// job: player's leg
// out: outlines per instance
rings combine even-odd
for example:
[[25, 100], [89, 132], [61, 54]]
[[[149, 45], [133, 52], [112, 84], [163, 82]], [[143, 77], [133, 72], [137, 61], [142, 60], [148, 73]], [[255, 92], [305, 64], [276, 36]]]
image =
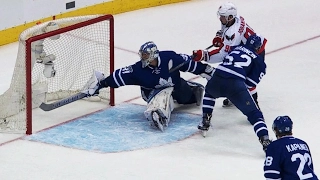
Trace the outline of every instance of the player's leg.
[[267, 146], [268, 145], [269, 145], [271, 141], [269, 140], [268, 131], [264, 118], [262, 113], [258, 108], [252, 97], [246, 87], [244, 83], [240, 81], [236, 81], [238, 82], [235, 82], [234, 87], [231, 92], [230, 91], [231, 96], [228, 95], [227, 98], [231, 100], [238, 109], [245, 115], [246, 115], [248, 120], [253, 127], [256, 134], [259, 139], [260, 143], [263, 145], [263, 149], [265, 150]]
[[[253, 87], [249, 88], [250, 93], [254, 101], [259, 109], [260, 109], [258, 102], [258, 94], [256, 90], [256, 87]], [[233, 103], [230, 101], [232, 100], [230, 100], [226, 98], [226, 99], [223, 100], [223, 107], [229, 107], [233, 106]]]
[[203, 113], [202, 117], [202, 121], [199, 123], [198, 128], [198, 129], [202, 131], [202, 135], [204, 136], [206, 135], [206, 131], [208, 131], [211, 124], [212, 113], [215, 105], [215, 102], [216, 98], [224, 96], [223, 91], [224, 93], [223, 89], [225, 90], [226, 87], [224, 87], [225, 81], [226, 80], [222, 78], [214, 75], [213, 76], [208, 82], [205, 88], [205, 94], [202, 101], [202, 113]]
[[151, 122], [151, 125], [153, 125], [160, 129], [162, 131], [164, 131], [164, 128], [169, 125], [171, 114], [172, 110], [173, 111], [174, 107], [172, 95], [173, 87], [168, 87], [168, 88], [152, 91], [153, 94], [149, 95], [151, 96], [149, 100], [148, 99], [147, 109], [144, 113], [146, 118]]
[[175, 87], [175, 88], [172, 94], [174, 100], [175, 100], [180, 104], [191, 104], [196, 103], [200, 105], [204, 89], [204, 87], [200, 84], [193, 82], [189, 82], [181, 78], [180, 85]]
[[260, 110], [260, 108], [258, 102], [258, 94], [256, 88], [257, 87], [251, 87], [250, 86], [249, 91], [251, 95], [259, 110]]
[[144, 101], [148, 102], [150, 98], [149, 98], [152, 93], [154, 90], [153, 89], [149, 89], [142, 87], [140, 87], [141, 96]]
[[215, 98], [212, 97], [209, 93], [205, 93], [204, 98], [203, 96], [202, 107], [202, 113], [203, 113], [202, 117], [202, 121], [199, 123], [198, 128], [200, 130], [204, 131], [208, 131], [211, 124], [210, 121], [211, 121], [212, 113], [215, 103]]
[[187, 83], [191, 88], [194, 95], [196, 101], [196, 105], [199, 106], [201, 105], [202, 100], [204, 93], [204, 89], [205, 89], [203, 85], [200, 84], [195, 82], [187, 81]]

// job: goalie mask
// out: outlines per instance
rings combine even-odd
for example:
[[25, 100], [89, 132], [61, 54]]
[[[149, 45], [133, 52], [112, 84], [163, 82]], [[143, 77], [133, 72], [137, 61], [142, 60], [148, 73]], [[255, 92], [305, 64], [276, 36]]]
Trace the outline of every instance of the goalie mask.
[[[237, 10], [236, 6], [232, 3], [230, 2], [228, 2], [220, 6], [217, 12], [217, 15], [220, 20], [223, 25], [227, 25], [226, 24], [237, 16]], [[225, 19], [225, 21], [223, 21], [220, 19]], [[229, 18], [231, 15], [231, 19]]]
[[142, 64], [143, 69], [144, 68], [150, 64], [153, 60], [159, 57], [159, 51], [154, 43], [155, 42], [150, 41], [145, 43], [140, 47], [139, 54]]

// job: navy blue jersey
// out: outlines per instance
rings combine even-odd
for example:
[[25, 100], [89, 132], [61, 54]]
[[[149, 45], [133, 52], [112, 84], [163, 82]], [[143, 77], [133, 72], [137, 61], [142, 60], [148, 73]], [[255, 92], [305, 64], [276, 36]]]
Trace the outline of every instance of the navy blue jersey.
[[259, 55], [257, 58], [252, 61], [252, 67], [250, 71], [248, 73], [247, 71], [246, 81], [246, 85], [250, 87], [255, 87], [261, 80], [266, 73], [266, 64], [263, 59], [262, 56]]
[[290, 136], [285, 136], [273, 142], [268, 146], [266, 153], [266, 157], [264, 167], [264, 174], [265, 178], [269, 179], [294, 180], [318, 180], [318, 179], [313, 170], [313, 164], [311, 155], [309, 147], [306, 142], [297, 138]]
[[245, 46], [236, 46], [224, 59], [222, 63], [217, 66], [215, 74], [216, 73], [220, 76], [227, 78], [239, 78], [244, 80], [248, 86], [256, 86], [260, 81], [266, 72], [266, 65], [265, 63], [259, 55], [251, 50]]
[[[192, 61], [190, 56], [183, 54], [178, 54], [173, 51], [160, 51], [158, 59], [158, 66], [154, 67], [150, 65], [144, 68], [142, 67], [142, 63], [143, 62], [139, 61], [132, 65], [115, 70], [112, 75], [108, 76], [105, 81], [106, 81], [109, 87], [116, 88], [127, 85], [136, 85], [140, 86], [145, 89], [154, 89], [172, 86], [174, 86], [175, 89], [180, 87], [180, 81], [181, 83], [180, 75], [180, 71], [189, 72], [197, 75], [205, 72], [206, 67], [207, 65], [200, 62], [196, 62]], [[176, 70], [170, 73], [169, 70], [176, 67], [182, 63], [188, 62]]]

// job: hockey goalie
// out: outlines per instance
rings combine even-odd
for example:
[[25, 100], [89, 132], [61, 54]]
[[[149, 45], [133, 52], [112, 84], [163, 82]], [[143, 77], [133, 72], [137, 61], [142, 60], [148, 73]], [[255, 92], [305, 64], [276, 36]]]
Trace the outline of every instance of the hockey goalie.
[[134, 64], [115, 70], [110, 76], [106, 77], [101, 73], [95, 71], [95, 75], [91, 81], [91, 85], [88, 90], [87, 94], [90, 96], [98, 95], [100, 89], [109, 87], [114, 88], [129, 85], [138, 85], [141, 89], [141, 96], [147, 103], [147, 108], [144, 113], [145, 117], [149, 120], [151, 125], [163, 131], [169, 125], [171, 113], [174, 108], [174, 101], [179, 104], [194, 104], [198, 106], [201, 105], [204, 88], [201, 84], [184, 80], [180, 75], [180, 71], [194, 73], [192, 74], [200, 75], [209, 79], [214, 69], [210, 66], [201, 62], [192, 61], [190, 56], [183, 54], [178, 54], [173, 51], [159, 51], [156, 45], [151, 41], [142, 44], [139, 51], [140, 60]]

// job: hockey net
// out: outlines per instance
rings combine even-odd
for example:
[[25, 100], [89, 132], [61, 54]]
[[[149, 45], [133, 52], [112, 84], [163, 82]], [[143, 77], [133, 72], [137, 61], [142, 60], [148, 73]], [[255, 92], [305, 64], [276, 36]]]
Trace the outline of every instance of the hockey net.
[[[40, 24], [23, 31], [20, 35], [18, 53], [10, 86], [8, 90], [0, 96], [0, 132], [8, 132], [32, 134], [32, 109], [38, 108], [40, 104], [65, 98], [75, 94], [83, 90], [87, 82], [92, 75], [94, 70], [102, 72], [107, 76], [113, 71], [114, 65], [114, 44], [113, 33], [114, 24], [112, 15], [88, 15], [54, 20]], [[98, 100], [104, 99], [112, 105], [114, 104], [114, 96], [113, 89], [106, 88], [100, 91]]]

